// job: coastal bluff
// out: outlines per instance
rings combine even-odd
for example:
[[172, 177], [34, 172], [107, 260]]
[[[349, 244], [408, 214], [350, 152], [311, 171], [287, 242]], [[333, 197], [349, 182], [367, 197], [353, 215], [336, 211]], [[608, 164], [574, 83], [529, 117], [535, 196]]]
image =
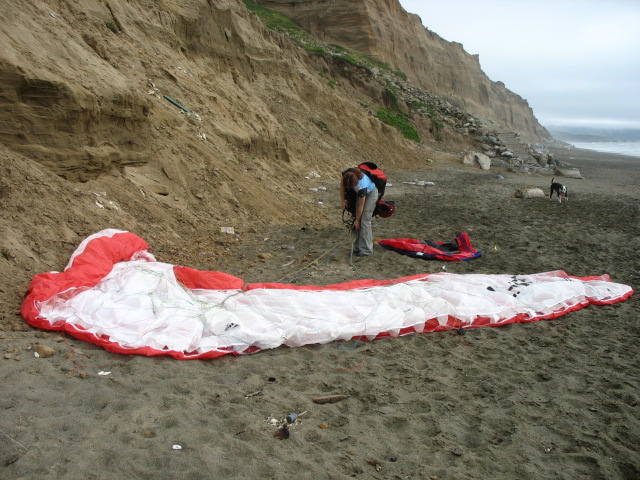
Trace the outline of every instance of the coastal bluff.
[[[0, 288], [0, 302], [17, 306], [32, 273], [63, 267], [69, 247], [94, 232], [110, 227], [133, 231], [152, 242], [190, 242], [196, 232], [220, 232], [221, 227], [233, 227], [238, 231], [259, 230], [261, 225], [296, 224], [309, 228], [335, 221], [333, 205], [315, 197], [310, 180], [314, 172], [330, 185], [346, 166], [372, 160], [386, 170], [420, 168], [430, 161], [460, 159], [460, 152], [481, 148], [475, 138], [492, 130], [516, 130], [535, 141], [547, 135], [523, 100], [483, 75], [475, 58], [426, 30], [415, 15], [407, 14], [396, 0], [329, 2], [325, 13], [320, 2], [296, 2], [293, 14], [287, 5], [260, 1], [261, 5], [283, 10], [304, 27], [306, 11], [313, 49], [267, 24], [252, 8], [256, 2], [195, 0], [146, 2], [142, 0], [51, 2], [12, 0], [4, 2], [0, 23], [0, 207], [0, 241], [7, 281]], [[350, 63], [340, 51], [330, 51], [331, 44], [340, 42], [355, 55], [367, 56], [381, 63], [371, 66]], [[0, 317], [0, 328], [23, 328], [22, 320], [11, 312]], [[216, 246], [224, 257], [227, 245]], [[315, 7], [318, 23], [310, 22]], [[412, 139], [398, 127], [409, 129]]]
[[[482, 71], [478, 55], [471, 55], [465, 51], [462, 44], [448, 41], [423, 26], [420, 16], [406, 12], [397, 0], [346, 0], [338, 2], [328, 2], [324, 0], [305, 0], [293, 2], [286, 0], [256, 0], [259, 4], [282, 13], [291, 18], [305, 29], [328, 43], [336, 43], [390, 65], [395, 69], [406, 73], [410, 82], [417, 87], [445, 98], [477, 116], [491, 120], [520, 133], [531, 140], [550, 136], [544, 127], [540, 125], [527, 101], [507, 88], [503, 82], [493, 81]], [[429, 18], [424, 18], [424, 22], [428, 25]]]

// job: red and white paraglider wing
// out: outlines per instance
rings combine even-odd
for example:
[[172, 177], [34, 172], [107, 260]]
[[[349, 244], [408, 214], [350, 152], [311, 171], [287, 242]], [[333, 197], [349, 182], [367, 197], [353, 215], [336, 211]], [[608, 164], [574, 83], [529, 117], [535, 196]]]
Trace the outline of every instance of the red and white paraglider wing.
[[64, 272], [36, 275], [23, 305], [22, 314], [32, 326], [54, 330], [63, 330], [76, 337], [98, 344], [111, 351], [152, 355], [165, 354], [181, 359], [212, 358], [229, 353], [241, 354], [284, 345], [297, 346], [358, 338], [370, 340], [383, 337], [439, 331], [452, 328], [469, 328], [550, 319], [592, 304], [609, 304], [624, 300], [634, 293], [630, 287], [610, 282], [607, 276], [576, 278], [559, 271], [528, 275], [459, 275], [442, 273], [385, 280], [362, 280], [321, 287], [268, 283], [246, 284], [239, 278], [220, 272], [205, 272], [155, 261], [144, 241], [129, 232], [106, 230], [90, 237], [80, 245]]

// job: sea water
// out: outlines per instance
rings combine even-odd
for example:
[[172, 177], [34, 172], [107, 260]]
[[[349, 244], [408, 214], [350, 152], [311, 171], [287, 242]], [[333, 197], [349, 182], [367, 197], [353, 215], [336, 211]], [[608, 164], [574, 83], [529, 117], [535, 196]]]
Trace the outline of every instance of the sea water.
[[640, 158], [640, 141], [629, 141], [625, 142], [571, 142], [577, 148], [592, 150], [600, 152], [619, 154], [636, 157]]

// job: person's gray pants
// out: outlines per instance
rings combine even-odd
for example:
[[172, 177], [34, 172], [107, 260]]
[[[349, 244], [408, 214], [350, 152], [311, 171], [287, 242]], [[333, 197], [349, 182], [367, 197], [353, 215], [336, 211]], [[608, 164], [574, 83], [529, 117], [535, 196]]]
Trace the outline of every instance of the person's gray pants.
[[371, 255], [373, 251], [372, 216], [378, 199], [378, 191], [376, 188], [366, 196], [364, 208], [360, 224], [360, 228], [357, 232], [357, 236], [355, 244], [355, 251], [360, 253], [362, 255]]

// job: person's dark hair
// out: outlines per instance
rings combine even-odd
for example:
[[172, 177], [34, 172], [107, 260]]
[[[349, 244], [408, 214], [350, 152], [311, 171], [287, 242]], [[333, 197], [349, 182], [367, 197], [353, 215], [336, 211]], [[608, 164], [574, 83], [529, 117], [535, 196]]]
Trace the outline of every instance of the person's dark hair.
[[356, 186], [359, 179], [362, 178], [363, 174], [362, 170], [358, 168], [354, 168], [344, 173], [343, 178], [343, 184], [345, 188], [353, 188]]

